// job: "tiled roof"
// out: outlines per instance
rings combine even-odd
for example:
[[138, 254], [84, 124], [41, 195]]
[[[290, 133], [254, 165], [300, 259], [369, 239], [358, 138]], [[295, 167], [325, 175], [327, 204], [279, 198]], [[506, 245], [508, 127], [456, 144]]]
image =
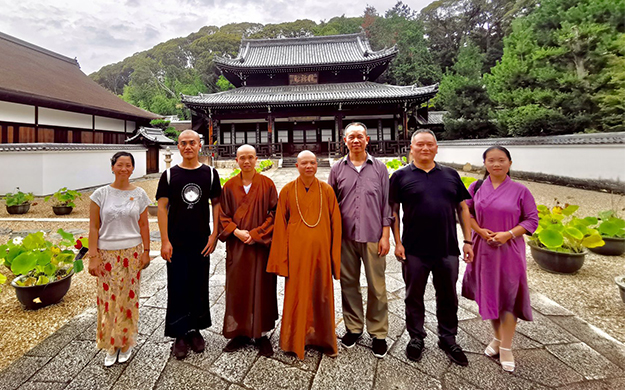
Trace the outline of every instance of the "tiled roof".
[[0, 100], [34, 103], [48, 107], [66, 109], [74, 111], [106, 116], [121, 117], [125, 119], [156, 119], [160, 116], [129, 104], [91, 79], [81, 71], [77, 61], [2, 33], [0, 33]]
[[196, 106], [220, 108], [238, 108], [276, 106], [307, 105], [319, 105], [359, 103], [359, 104], [386, 103], [415, 100], [423, 100], [434, 96], [438, 90], [438, 84], [424, 87], [410, 86], [397, 86], [366, 81], [366, 82], [302, 85], [276, 86], [243, 87], [212, 94], [201, 94], [197, 96], [191, 96], [183, 95], [182, 102], [190, 106]]
[[0, 152], [23, 152], [64, 151], [68, 150], [75, 151], [80, 150], [80, 151], [103, 150], [114, 150], [118, 151], [123, 150], [129, 151], [136, 150], [146, 150], [142, 145], [130, 145], [108, 144], [85, 144], [63, 143], [6, 143], [4, 144], [0, 144]]
[[373, 51], [364, 33], [313, 37], [270, 39], [243, 39], [237, 57], [232, 59], [228, 58], [216, 57], [214, 61], [218, 67], [227, 67], [241, 69], [260, 68], [303, 67], [314, 65], [342, 65], [368, 63], [393, 58], [397, 53], [396, 46], [378, 51]]
[[426, 121], [425, 119], [421, 117], [417, 117], [417, 119], [421, 125], [440, 125], [444, 123], [443, 120], [444, 115], [447, 114], [447, 111], [429, 111], [428, 114], [428, 118]]
[[142, 137], [148, 140], [157, 144], [175, 144], [175, 141], [171, 139], [164, 135], [163, 130], [159, 128], [152, 128], [140, 127], [136, 134], [124, 142], [129, 143], [136, 143]]

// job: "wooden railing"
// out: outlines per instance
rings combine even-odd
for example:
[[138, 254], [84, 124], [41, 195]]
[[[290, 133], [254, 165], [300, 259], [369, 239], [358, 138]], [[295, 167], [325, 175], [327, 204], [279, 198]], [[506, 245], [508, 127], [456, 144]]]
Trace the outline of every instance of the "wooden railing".
[[[406, 155], [410, 149], [410, 140], [384, 140], [382, 141], [370, 141], [367, 147], [368, 152], [377, 157], [389, 157]], [[328, 142], [328, 151], [329, 157], [334, 158], [343, 156], [348, 153], [346, 145], [342, 142]]]
[[[214, 159], [224, 159], [235, 158], [237, 150], [240, 145], [224, 144], [219, 144], [215, 145], [210, 145], [202, 147], [202, 154], [208, 156], [214, 155]], [[256, 148], [257, 156], [265, 158], [273, 157], [274, 158], [283, 158], [283, 143], [254, 143], [256, 144], [250, 144]]]

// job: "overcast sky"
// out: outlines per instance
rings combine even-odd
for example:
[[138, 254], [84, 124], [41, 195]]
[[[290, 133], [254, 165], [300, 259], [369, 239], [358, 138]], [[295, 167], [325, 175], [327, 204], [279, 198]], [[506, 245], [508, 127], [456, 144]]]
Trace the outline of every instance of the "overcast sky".
[[[0, 32], [10, 35], [72, 58], [77, 57], [83, 71], [88, 74], [108, 64], [120, 61], [134, 53], [148, 49], [171, 38], [186, 36], [206, 25], [223, 25], [237, 22], [278, 23], [300, 19], [311, 19], [318, 22], [342, 15], [350, 17], [362, 15], [366, 5], [371, 4], [381, 14], [393, 6], [397, 0], [290, 0], [232, 0], [226, 1], [206, 0], [6, 0], [0, 0]], [[403, 0], [414, 10], [418, 11], [434, 0]]]

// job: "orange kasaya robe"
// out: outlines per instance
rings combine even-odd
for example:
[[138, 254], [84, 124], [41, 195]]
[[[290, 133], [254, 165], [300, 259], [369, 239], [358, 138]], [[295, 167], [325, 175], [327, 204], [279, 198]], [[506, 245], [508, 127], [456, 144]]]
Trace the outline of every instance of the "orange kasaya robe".
[[[304, 359], [305, 345], [313, 345], [321, 347], [330, 355], [337, 354], [337, 340], [335, 332], [335, 319], [332, 275], [337, 281], [340, 277], [341, 237], [341, 216], [334, 192], [329, 185], [315, 178], [307, 192], [302, 181], [298, 180], [288, 183], [280, 193], [274, 228], [274, 232], [267, 271], [286, 277], [284, 305], [279, 346], [284, 350], [296, 353], [299, 358]], [[296, 202], [295, 190], [297, 191], [301, 213], [308, 225], [314, 225], [320, 217], [320, 196], [322, 200], [321, 220], [315, 228], [307, 227], [301, 218]]]
[[[239, 336], [246, 336], [252, 338], [261, 338], [261, 333], [273, 329], [278, 316], [276, 289], [277, 276], [266, 271], [277, 203], [277, 193], [275, 185], [272, 180], [260, 174], [255, 173], [249, 193], [245, 193], [241, 174], [230, 179], [223, 187], [221, 196], [220, 231], [219, 239], [226, 243], [226, 309], [224, 318], [223, 335], [229, 339]], [[233, 234], [236, 228], [249, 231], [250, 235], [254, 241], [253, 245], [246, 244]]]

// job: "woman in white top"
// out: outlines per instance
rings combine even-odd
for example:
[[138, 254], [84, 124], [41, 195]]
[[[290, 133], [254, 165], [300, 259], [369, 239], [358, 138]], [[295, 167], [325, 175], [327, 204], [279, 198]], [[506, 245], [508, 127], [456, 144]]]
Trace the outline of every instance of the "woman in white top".
[[130, 358], [131, 348], [136, 342], [139, 308], [139, 286], [141, 269], [150, 262], [149, 253], [150, 241], [147, 208], [150, 202], [145, 191], [129, 182], [135, 165], [133, 156], [127, 152], [118, 152], [111, 158], [112, 168], [115, 179], [112, 184], [99, 188], [91, 195], [89, 243], [89, 273], [98, 277], [97, 304], [98, 314], [96, 339], [98, 348], [108, 351], [103, 365], [110, 366], [117, 361], [124, 363]]

